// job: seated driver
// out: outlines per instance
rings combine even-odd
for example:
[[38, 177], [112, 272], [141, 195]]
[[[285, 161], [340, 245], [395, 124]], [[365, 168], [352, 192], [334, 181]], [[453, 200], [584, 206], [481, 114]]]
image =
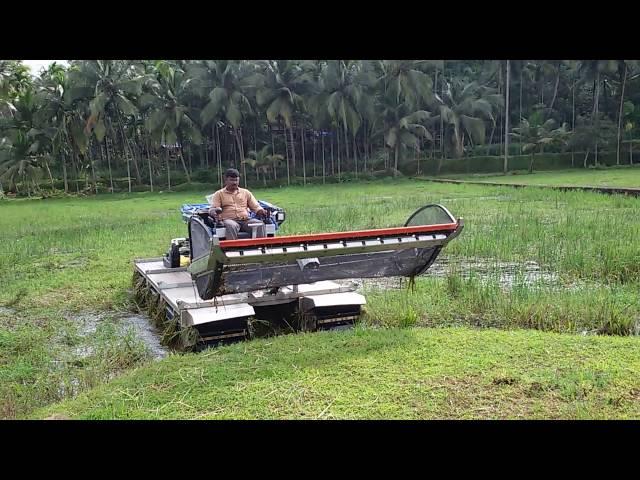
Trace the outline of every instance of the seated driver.
[[[226, 239], [231, 240], [237, 239], [239, 231], [252, 233], [252, 229], [251, 224], [258, 225], [256, 229], [256, 237], [266, 237], [266, 228], [264, 223], [257, 219], [249, 219], [249, 209], [254, 212], [258, 216], [263, 218], [267, 216], [267, 212], [259, 204], [252, 193], [248, 189], [239, 188], [239, 171], [230, 167], [224, 174], [224, 188], [215, 192], [211, 200], [211, 207], [208, 214], [215, 219], [222, 221], [226, 230]], [[218, 208], [223, 210], [219, 213], [215, 213]]]

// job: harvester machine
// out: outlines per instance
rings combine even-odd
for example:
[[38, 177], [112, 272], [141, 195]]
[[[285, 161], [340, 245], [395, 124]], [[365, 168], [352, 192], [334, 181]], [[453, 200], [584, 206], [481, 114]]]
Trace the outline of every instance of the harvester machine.
[[247, 339], [253, 336], [287, 330], [315, 331], [353, 324], [360, 316], [366, 300], [353, 283], [336, 280], [388, 277], [415, 277], [427, 271], [444, 247], [463, 230], [463, 220], [455, 218], [444, 206], [434, 204], [421, 207], [400, 227], [313, 234], [280, 236], [276, 234], [286, 217], [284, 210], [267, 202], [260, 201], [261, 206], [269, 213], [265, 221], [267, 237], [256, 238], [256, 229], [251, 233], [241, 232], [238, 240], [227, 240], [224, 225], [209, 217], [209, 204], [184, 204], [181, 210], [183, 219], [188, 224], [188, 237], [172, 239], [169, 251], [162, 258], [140, 259], [135, 261], [134, 283], [137, 301], [163, 328], [166, 343], [190, 347]]

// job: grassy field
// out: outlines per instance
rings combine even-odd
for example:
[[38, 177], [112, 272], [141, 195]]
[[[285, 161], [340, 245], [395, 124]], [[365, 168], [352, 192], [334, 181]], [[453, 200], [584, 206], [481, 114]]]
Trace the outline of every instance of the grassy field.
[[516, 174], [503, 175], [497, 174], [450, 174], [442, 175], [442, 178], [448, 178], [460, 180], [481, 181], [500, 183], [514, 183], [544, 185], [561, 185], [566, 186], [570, 185], [581, 186], [612, 187], [640, 188], [640, 166], [624, 166], [616, 168], [609, 168], [605, 170], [590, 169], [580, 170], [575, 169], [560, 171], [536, 172], [529, 174], [523, 171]]
[[[464, 186], [405, 180], [368, 183], [255, 190], [256, 196], [284, 207], [288, 215], [281, 234], [306, 233], [401, 225], [414, 210], [425, 203], [441, 203], [466, 221], [465, 231], [444, 250], [438, 266], [417, 280], [415, 292], [388, 282], [386, 291], [365, 282], [368, 303], [363, 325], [386, 327], [380, 331], [348, 333], [349, 338], [371, 338], [371, 342], [385, 342], [386, 335], [427, 339], [429, 335], [462, 335], [466, 344], [485, 335], [495, 335], [497, 355], [509, 333], [459, 327], [533, 328], [550, 332], [625, 334], [636, 333], [640, 316], [639, 284], [640, 250], [637, 246], [640, 224], [637, 218], [637, 199], [580, 192], [551, 192], [540, 189], [515, 190], [505, 187]], [[342, 334], [297, 335], [262, 343], [195, 355], [173, 357], [148, 365], [151, 355], [122, 320], [121, 314], [131, 308], [130, 287], [133, 258], [162, 255], [171, 238], [187, 235], [178, 211], [182, 203], [202, 202], [208, 192], [148, 193], [34, 201], [19, 200], [0, 203], [0, 239], [11, 248], [0, 257], [0, 402], [0, 417], [22, 417], [35, 409], [86, 391], [109, 397], [124, 389], [114, 378], [130, 369], [141, 368], [134, 375], [173, 375], [201, 360], [256, 348], [271, 348], [274, 356], [280, 346], [319, 342], [314, 348], [331, 350]], [[583, 337], [547, 335], [558, 350], [553, 355], [567, 355], [567, 365], [581, 361], [568, 346]], [[633, 346], [636, 339], [597, 338], [609, 363], [623, 362], [616, 349], [606, 349], [607, 341]], [[401, 407], [389, 399], [374, 416], [384, 416], [384, 410], [402, 417]], [[99, 312], [103, 319], [88, 331], [82, 316]], [[213, 375], [219, 364], [202, 364], [203, 375]], [[393, 329], [414, 326], [448, 327], [442, 330]], [[335, 372], [327, 370], [329, 377], [350, 368], [347, 358]], [[461, 416], [437, 409], [423, 415]], [[374, 388], [362, 379], [353, 384], [354, 396], [360, 382], [363, 389]], [[543, 333], [519, 332], [523, 340], [510, 348], [526, 345], [525, 336]], [[344, 410], [328, 410], [337, 416], [348, 417]], [[253, 416], [252, 412], [237, 410], [239, 416]], [[140, 390], [142, 396], [153, 395], [153, 391]], [[118, 416], [139, 415], [127, 412], [125, 408]], [[536, 375], [535, 364], [527, 375]], [[471, 354], [463, 348], [458, 355]]]
[[640, 416], [640, 360], [636, 338], [590, 337], [528, 331], [475, 330], [468, 328], [427, 329], [396, 329], [383, 330], [359, 329], [355, 331], [289, 335], [267, 340], [263, 339], [183, 356], [172, 356], [162, 361], [136, 370], [72, 400], [34, 412], [31, 418], [136, 419], [446, 419], [541, 418], [581, 419], [636, 418]]

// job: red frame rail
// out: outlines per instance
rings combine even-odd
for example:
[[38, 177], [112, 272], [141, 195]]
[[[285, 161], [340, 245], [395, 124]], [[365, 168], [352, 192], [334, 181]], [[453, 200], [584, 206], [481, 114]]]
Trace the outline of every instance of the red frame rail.
[[439, 224], [415, 226], [353, 231], [316, 234], [295, 235], [278, 237], [265, 237], [250, 239], [226, 240], [220, 241], [220, 248], [230, 248], [254, 247], [272, 245], [270, 246], [298, 245], [302, 243], [350, 240], [361, 238], [372, 238], [384, 236], [386, 237], [398, 235], [418, 234], [447, 231], [452, 232], [459, 228], [459, 223], [449, 223], [445, 224]]

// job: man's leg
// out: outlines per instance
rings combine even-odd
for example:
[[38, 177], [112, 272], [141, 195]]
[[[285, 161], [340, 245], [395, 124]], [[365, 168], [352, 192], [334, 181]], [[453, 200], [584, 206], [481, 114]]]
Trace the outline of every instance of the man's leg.
[[238, 239], [238, 233], [241, 227], [240, 227], [239, 223], [231, 219], [227, 219], [223, 221], [223, 223], [226, 230], [226, 240], [234, 240]]
[[249, 225], [253, 224], [258, 226], [256, 230], [256, 238], [266, 237], [266, 225], [261, 221], [255, 218], [245, 221], [240, 222], [240, 231], [252, 233], [253, 228]]

